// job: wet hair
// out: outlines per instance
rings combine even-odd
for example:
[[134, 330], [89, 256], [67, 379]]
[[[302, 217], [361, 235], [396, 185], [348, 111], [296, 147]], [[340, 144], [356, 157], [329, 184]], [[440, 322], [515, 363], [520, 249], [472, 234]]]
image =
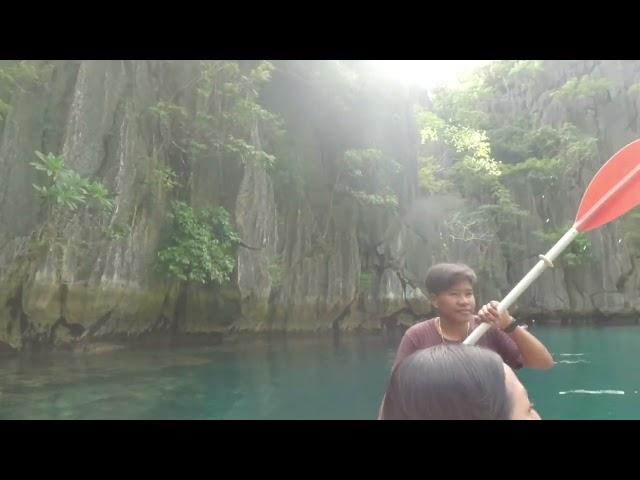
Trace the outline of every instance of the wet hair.
[[387, 420], [505, 420], [510, 418], [513, 405], [506, 389], [504, 365], [501, 357], [493, 351], [476, 346], [460, 345], [438, 345], [427, 349], [420, 350], [405, 358], [393, 371], [388, 385], [382, 410], [382, 419]]
[[469, 267], [463, 264], [441, 263], [431, 267], [428, 271], [426, 277], [425, 284], [427, 291], [431, 294], [439, 294], [449, 289], [461, 281], [469, 281], [471, 285], [474, 285], [477, 279], [475, 272]]

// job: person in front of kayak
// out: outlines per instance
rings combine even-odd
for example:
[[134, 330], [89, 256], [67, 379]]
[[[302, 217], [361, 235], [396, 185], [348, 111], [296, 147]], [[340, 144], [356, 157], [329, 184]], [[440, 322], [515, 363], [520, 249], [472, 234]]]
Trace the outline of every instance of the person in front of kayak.
[[436, 309], [438, 316], [415, 324], [406, 331], [398, 348], [392, 370], [404, 359], [416, 351], [443, 344], [461, 344], [469, 334], [484, 321], [493, 327], [480, 338], [476, 345], [495, 351], [502, 358], [503, 362], [514, 370], [524, 367], [534, 369], [548, 369], [554, 366], [553, 358], [544, 345], [513, 318], [508, 311], [498, 314], [497, 308], [498, 302], [492, 301], [485, 305], [475, 314], [476, 305], [474, 287], [477, 280], [475, 272], [465, 264], [440, 263], [430, 268], [427, 273], [425, 284], [432, 306]]
[[515, 370], [524, 367], [534, 369], [548, 369], [554, 366], [553, 358], [543, 344], [524, 328], [506, 311], [499, 315], [497, 310], [498, 302], [492, 301], [485, 305], [475, 314], [476, 303], [473, 289], [477, 279], [475, 272], [468, 265], [460, 264], [440, 263], [429, 269], [425, 282], [432, 306], [436, 309], [438, 316], [415, 324], [406, 331], [400, 343], [395, 359], [394, 367], [406, 357], [416, 351], [440, 344], [449, 344], [462, 343], [471, 332], [483, 322], [488, 322], [492, 327], [476, 344], [492, 350], [500, 355], [505, 363]]

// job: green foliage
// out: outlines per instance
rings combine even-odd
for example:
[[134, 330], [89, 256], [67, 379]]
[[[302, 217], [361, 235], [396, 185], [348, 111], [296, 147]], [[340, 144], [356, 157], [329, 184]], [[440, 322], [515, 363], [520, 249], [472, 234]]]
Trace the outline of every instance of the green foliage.
[[532, 151], [534, 142], [531, 137], [531, 130], [530, 126], [522, 123], [516, 124], [509, 123], [492, 129], [488, 132], [488, 141], [490, 142], [492, 151], [497, 159], [506, 164], [518, 163], [536, 155]]
[[561, 149], [569, 143], [574, 138], [577, 133], [577, 128], [569, 123], [564, 123], [560, 130], [547, 125], [528, 131], [525, 136], [525, 140], [528, 146], [528, 151], [531, 156], [539, 158], [550, 157], [554, 157], [560, 155]]
[[153, 170], [153, 178], [157, 185], [162, 189], [168, 191], [172, 191], [178, 184], [177, 177], [174, 171], [168, 166], [161, 165]]
[[53, 67], [51, 64], [37, 64], [32, 61], [6, 61], [0, 61], [0, 123], [4, 120], [11, 110], [11, 97], [16, 92], [24, 92], [38, 87], [42, 85]]
[[[522, 246], [508, 242], [510, 230], [527, 214], [515, 201], [512, 192], [524, 182], [535, 194], [542, 193], [582, 178], [581, 169], [586, 165], [593, 165], [598, 153], [598, 139], [582, 131], [570, 122], [559, 126], [537, 125], [535, 116], [517, 115], [519, 109], [511, 106], [513, 92], [526, 90], [528, 95], [540, 95], [549, 90], [545, 80], [550, 63], [539, 61], [499, 61], [480, 69], [462, 86], [435, 91], [429, 111], [419, 109], [415, 114], [420, 129], [421, 149], [419, 154], [418, 181], [422, 192], [428, 195], [456, 191], [474, 208], [458, 212], [447, 219], [441, 234], [447, 249], [451, 241], [499, 243], [507, 259], [513, 259]], [[586, 75], [570, 79], [551, 96], [569, 107], [595, 111], [600, 103], [609, 100], [612, 84], [608, 78]], [[570, 269], [590, 262], [592, 246], [588, 238], [579, 235], [557, 262]], [[640, 250], [640, 214], [631, 213], [622, 220], [625, 243], [634, 251]], [[567, 229], [556, 229], [537, 233], [538, 238], [551, 246]], [[627, 93], [632, 99], [640, 96], [640, 82], [629, 87]]]
[[56, 156], [49, 152], [46, 157], [40, 151], [35, 151], [35, 155], [39, 160], [39, 162], [32, 162], [30, 163], [35, 169], [46, 173], [47, 176], [52, 178], [54, 181], [66, 170], [64, 166], [64, 159], [60, 156]]
[[49, 205], [61, 207], [72, 212], [77, 212], [80, 207], [87, 206], [94, 206], [103, 211], [111, 211], [114, 205], [107, 189], [99, 182], [92, 182], [86, 178], [82, 177], [75, 171], [65, 166], [63, 158], [50, 153], [45, 155], [36, 150], [38, 161], [30, 163], [35, 169], [45, 173], [50, 180], [48, 185], [33, 185], [34, 188]]
[[467, 168], [483, 175], [494, 176], [500, 176], [500, 164], [491, 155], [491, 148], [487, 134], [484, 130], [479, 130], [466, 125], [447, 122], [441, 117], [433, 113], [418, 109], [416, 113], [416, 119], [421, 129], [422, 144], [441, 142], [455, 151], [457, 159], [465, 162]]
[[[555, 263], [567, 267], [574, 267], [586, 264], [593, 260], [592, 253], [592, 246], [591, 241], [583, 234], [579, 234], [562, 254], [558, 258]], [[533, 232], [535, 236], [550, 248], [565, 234], [569, 227], [564, 228], [557, 228], [546, 232], [540, 231]]]
[[447, 130], [448, 124], [434, 112], [428, 111], [417, 107], [415, 114], [417, 123], [421, 128], [420, 132], [422, 144], [430, 142], [438, 142]]
[[544, 61], [536, 60], [507, 60], [492, 62], [488, 65], [479, 69], [478, 75], [486, 86], [493, 92], [500, 94], [507, 92], [509, 89], [513, 89], [523, 85], [530, 85], [540, 81], [543, 77], [546, 65]]
[[237, 61], [226, 61], [200, 61], [200, 75], [193, 83], [197, 97], [193, 112], [171, 100], [162, 101], [149, 109], [152, 114], [171, 128], [174, 144], [192, 161], [214, 158], [230, 158], [243, 162], [257, 162], [270, 166], [276, 158], [261, 148], [257, 147], [251, 139], [257, 128], [263, 137], [276, 136], [283, 133], [281, 120], [275, 115], [262, 108], [258, 102], [258, 98], [261, 88], [270, 78], [274, 66], [269, 62], [263, 61], [248, 71], [244, 71]]
[[559, 157], [549, 158], [538, 158], [532, 157], [523, 162], [506, 166], [504, 172], [506, 177], [516, 177], [532, 184], [538, 187], [546, 185], [550, 185], [557, 180], [562, 170], [562, 165]]
[[[506, 228], [525, 213], [514, 201], [510, 192], [502, 182], [504, 165], [493, 157], [490, 136], [482, 126], [487, 121], [478, 111], [482, 112], [482, 103], [490, 92], [481, 75], [475, 77], [463, 88], [437, 91], [433, 102], [435, 111], [416, 110], [416, 119], [420, 128], [422, 144], [422, 154], [419, 161], [419, 182], [422, 192], [427, 194], [440, 193], [456, 189], [464, 197], [480, 205], [465, 215], [449, 222], [448, 235], [453, 239], [462, 240], [491, 238], [491, 224], [496, 228]], [[520, 126], [516, 131], [522, 140], [526, 135], [526, 130]], [[445, 171], [437, 157], [442, 158], [450, 166]], [[528, 145], [518, 147], [525, 156], [528, 152]]]
[[492, 191], [493, 198], [495, 203], [489, 203], [479, 207], [478, 211], [491, 216], [497, 225], [508, 225], [515, 220], [526, 216], [527, 212], [521, 209], [513, 199], [512, 195], [506, 187], [500, 183], [496, 183]]
[[487, 137], [486, 132], [473, 129], [465, 126], [459, 127], [450, 127], [447, 132], [447, 142], [453, 146], [458, 153], [464, 153], [476, 163], [484, 165], [484, 169], [491, 175], [495, 175], [499, 174], [499, 169], [495, 168], [495, 164], [490, 157], [490, 146]]
[[219, 145], [222, 150], [240, 159], [244, 163], [251, 160], [261, 163], [268, 167], [272, 166], [275, 159], [275, 156], [269, 154], [263, 150], [255, 147], [244, 140], [240, 138], [236, 138], [230, 134], [226, 143]]
[[0, 82], [7, 84], [19, 89], [24, 89], [42, 84], [48, 74], [53, 67], [49, 64], [37, 65], [30, 61], [10, 61], [9, 64], [0, 69]]
[[456, 88], [448, 89], [444, 88], [436, 89], [433, 101], [433, 110], [436, 115], [451, 125], [460, 126], [466, 126], [473, 129], [485, 130], [488, 125], [489, 116], [485, 110], [486, 101], [490, 98], [492, 91], [485, 83], [482, 77], [476, 75], [472, 77], [465, 83]]
[[172, 210], [169, 217], [173, 220], [172, 231], [169, 244], [158, 252], [159, 269], [169, 277], [181, 280], [202, 283], [214, 282], [220, 284], [228, 280], [235, 266], [235, 251], [240, 239], [229, 223], [229, 216], [225, 208], [205, 209], [197, 215], [190, 206], [183, 202], [176, 201], [172, 203]]
[[[416, 113], [416, 118], [421, 130], [421, 138], [425, 155], [420, 157], [419, 172], [419, 180], [423, 193], [440, 193], [454, 185], [464, 194], [479, 197], [485, 193], [495, 190], [502, 172], [502, 164], [494, 159], [491, 154], [491, 148], [487, 134], [484, 130], [479, 130], [469, 126], [448, 122], [434, 113], [418, 109]], [[446, 174], [438, 166], [437, 160], [431, 153], [438, 148], [443, 149], [454, 165]], [[455, 97], [450, 95], [450, 99]]]
[[558, 129], [552, 129], [546, 126], [524, 133], [520, 138], [522, 142], [519, 147], [524, 154], [531, 155], [526, 160], [507, 165], [503, 169], [504, 176], [523, 179], [530, 183], [539, 191], [552, 184], [558, 179], [566, 175], [573, 175], [587, 161], [594, 158], [597, 154], [597, 139], [584, 134], [573, 124], [565, 123]]
[[513, 65], [510, 70], [508, 74], [511, 77], [521, 78], [525, 77], [529, 77], [539, 75], [544, 69], [543, 61], [539, 60], [517, 60]]
[[583, 133], [575, 126], [571, 124], [565, 123], [560, 131], [561, 148], [559, 154], [561, 162], [566, 165], [565, 173], [574, 170], [577, 166], [582, 165], [588, 159], [594, 158], [598, 152], [597, 147], [598, 139], [587, 135]]
[[583, 100], [590, 100], [595, 101], [602, 98], [607, 95], [612, 86], [612, 81], [603, 77], [594, 77], [590, 75], [585, 75], [581, 77], [574, 77], [570, 79], [559, 89], [551, 94], [552, 96], [564, 102], [573, 102]]
[[11, 110], [11, 106], [0, 98], [0, 121], [3, 121], [10, 112]]
[[276, 254], [271, 260], [268, 268], [268, 272], [271, 279], [271, 285], [272, 289], [278, 289], [282, 285], [283, 271], [283, 266], [282, 268], [283, 261], [281, 257]]
[[370, 149], [351, 149], [344, 152], [342, 175], [338, 182], [338, 187], [347, 193], [359, 203], [366, 206], [398, 207], [398, 198], [391, 188], [391, 182], [401, 171], [401, 165], [384, 155], [381, 150], [368, 148]]
[[125, 224], [115, 223], [108, 231], [109, 238], [113, 240], [121, 240], [127, 237], [131, 234], [131, 229], [129, 225]]
[[397, 195], [393, 193], [385, 195], [373, 194], [368, 194], [364, 192], [358, 191], [354, 192], [350, 192], [352, 196], [360, 205], [365, 206], [369, 206], [392, 207], [396, 208], [399, 206], [398, 201]]
[[431, 156], [424, 157], [422, 155], [419, 159], [418, 176], [419, 187], [424, 194], [434, 194], [446, 192], [451, 189], [451, 182], [444, 178], [444, 169], [438, 165], [435, 157]]
[[159, 118], [165, 120], [169, 119], [173, 117], [177, 117], [188, 118], [188, 113], [186, 108], [173, 104], [168, 103], [163, 101], [159, 101], [155, 106], [149, 107], [150, 112], [151, 112]]
[[373, 276], [370, 271], [362, 271], [359, 276], [358, 285], [359, 291], [370, 291], [372, 286], [372, 280]]
[[483, 177], [487, 178], [498, 177], [502, 174], [502, 165], [486, 154], [481, 153], [480, 155], [473, 154], [469, 155], [465, 155], [461, 163], [463, 169], [478, 177]]
[[640, 98], [640, 82], [637, 82], [632, 85], [628, 88], [627, 93], [630, 97], [636, 98]]
[[[567, 122], [559, 128], [553, 128], [545, 125], [535, 129], [521, 125], [505, 125], [492, 130], [489, 135], [493, 151], [500, 152], [498, 156], [504, 163], [513, 165], [533, 159], [552, 159], [560, 166], [564, 166], [569, 169], [582, 164], [586, 160], [594, 157], [597, 153], [597, 138], [589, 136], [580, 131], [575, 125]], [[511, 171], [519, 171], [507, 168], [504, 172]]]

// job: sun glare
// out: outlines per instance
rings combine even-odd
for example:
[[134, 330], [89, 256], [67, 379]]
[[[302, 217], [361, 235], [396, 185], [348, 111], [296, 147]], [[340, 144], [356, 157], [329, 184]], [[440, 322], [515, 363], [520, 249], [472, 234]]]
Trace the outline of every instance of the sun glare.
[[416, 85], [427, 89], [431, 89], [442, 85], [454, 83], [464, 75], [475, 68], [490, 62], [489, 60], [376, 60], [371, 62], [374, 67], [387, 76], [401, 83], [406, 86]]

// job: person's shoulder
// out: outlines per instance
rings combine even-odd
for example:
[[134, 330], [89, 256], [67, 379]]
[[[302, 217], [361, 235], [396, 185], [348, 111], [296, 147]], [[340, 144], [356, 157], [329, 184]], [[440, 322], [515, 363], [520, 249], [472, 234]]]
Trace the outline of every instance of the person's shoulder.
[[405, 335], [411, 336], [422, 333], [434, 327], [435, 318], [430, 318], [421, 321], [415, 324], [406, 330]]

